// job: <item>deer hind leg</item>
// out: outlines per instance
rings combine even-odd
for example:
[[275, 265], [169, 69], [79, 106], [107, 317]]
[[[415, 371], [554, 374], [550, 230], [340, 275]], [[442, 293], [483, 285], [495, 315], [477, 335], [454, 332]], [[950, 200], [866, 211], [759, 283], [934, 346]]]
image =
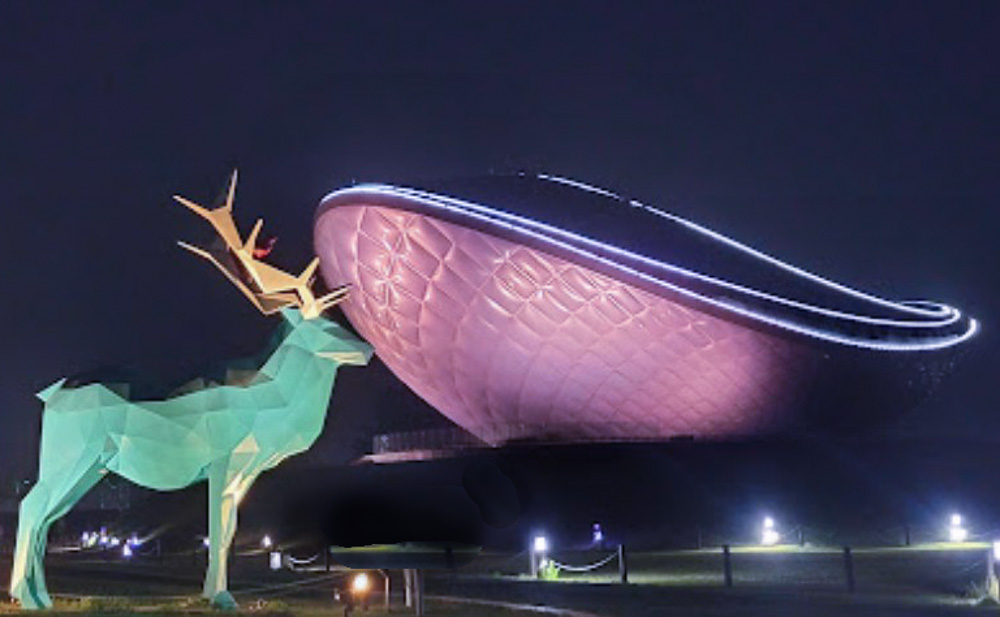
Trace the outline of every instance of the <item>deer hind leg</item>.
[[52, 602], [46, 587], [43, 565], [49, 528], [57, 520], [66, 514], [79, 499], [91, 489], [102, 477], [103, 467], [95, 460], [88, 464], [80, 464], [63, 474], [56, 475], [42, 472], [38, 481], [21, 502], [20, 507], [16, 546], [9, 590], [10, 594], [26, 609], [42, 609], [52, 607]]
[[260, 472], [237, 469], [230, 469], [225, 462], [216, 462], [209, 468], [209, 563], [203, 590], [203, 596], [211, 601], [217, 608], [233, 609], [238, 606], [228, 589], [228, 561], [231, 544], [237, 527], [237, 510], [240, 502]]

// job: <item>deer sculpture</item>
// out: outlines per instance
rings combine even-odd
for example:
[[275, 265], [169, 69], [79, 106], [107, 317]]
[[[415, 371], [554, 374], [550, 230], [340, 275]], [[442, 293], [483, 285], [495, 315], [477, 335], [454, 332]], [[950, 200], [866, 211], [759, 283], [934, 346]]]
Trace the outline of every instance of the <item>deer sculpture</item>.
[[178, 196], [176, 200], [211, 223], [225, 248], [209, 251], [181, 242], [181, 246], [210, 261], [264, 314], [280, 313], [283, 321], [271, 347], [261, 354], [262, 362], [255, 371], [230, 370], [223, 384], [197, 380], [162, 400], [130, 400], [128, 384], [70, 385], [64, 378], [37, 394], [44, 403], [38, 480], [22, 501], [9, 591], [24, 609], [52, 607], [42, 568], [49, 528], [107, 473], [115, 473], [143, 487], [166, 491], [177, 490], [207, 478], [209, 494], [209, 559], [202, 595], [219, 608], [234, 608], [237, 604], [227, 589], [227, 558], [236, 528], [238, 505], [260, 473], [311, 447], [322, 430], [337, 369], [341, 364], [365, 365], [373, 348], [321, 314], [346, 296], [345, 286], [317, 298], [311, 288], [318, 262], [318, 257], [297, 277], [257, 260], [254, 248], [263, 223], [259, 219], [246, 241], [241, 240], [232, 214], [236, 180], [234, 171], [223, 207], [210, 210]]

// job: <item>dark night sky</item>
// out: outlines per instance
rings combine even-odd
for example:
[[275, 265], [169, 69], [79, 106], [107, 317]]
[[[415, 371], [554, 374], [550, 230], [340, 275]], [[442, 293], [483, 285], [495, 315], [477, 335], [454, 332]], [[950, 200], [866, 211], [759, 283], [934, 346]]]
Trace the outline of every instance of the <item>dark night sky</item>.
[[[611, 188], [681, 214], [820, 274], [893, 298], [925, 297], [952, 303], [981, 318], [984, 330], [958, 370], [931, 400], [884, 433], [904, 436], [989, 438], [1000, 429], [996, 324], [1000, 322], [1000, 174], [1000, 5], [994, 2], [648, 3], [583, 2], [73, 3], [0, 3], [0, 237], [3, 243], [0, 378], [0, 476], [33, 471], [41, 407], [31, 394], [60, 377], [107, 364], [172, 375], [258, 347], [271, 327], [213, 270], [174, 247], [175, 238], [204, 239], [204, 227], [169, 199], [175, 191], [201, 202], [215, 198], [232, 166], [241, 169], [238, 211], [244, 224], [261, 214], [279, 238], [276, 261], [299, 268], [308, 259], [312, 211], [324, 193], [352, 181], [451, 176], [524, 168], [560, 174]], [[431, 417], [382, 367], [342, 371], [322, 452], [331, 461], [359, 452], [375, 430], [421, 425]]]

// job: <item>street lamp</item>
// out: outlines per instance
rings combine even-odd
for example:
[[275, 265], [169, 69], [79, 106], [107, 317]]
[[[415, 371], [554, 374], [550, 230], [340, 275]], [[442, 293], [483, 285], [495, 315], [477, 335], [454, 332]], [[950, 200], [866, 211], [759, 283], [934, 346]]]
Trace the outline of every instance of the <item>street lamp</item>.
[[549, 549], [549, 544], [547, 538], [543, 535], [536, 535], [533, 539], [530, 552], [530, 558], [531, 576], [537, 578], [539, 574], [539, 570], [543, 565], [546, 560], [546, 554]]
[[948, 537], [950, 542], [960, 543], [966, 541], [968, 537], [968, 530], [962, 526], [962, 516], [956, 513], [951, 515], [950, 520], [950, 524], [948, 530]]

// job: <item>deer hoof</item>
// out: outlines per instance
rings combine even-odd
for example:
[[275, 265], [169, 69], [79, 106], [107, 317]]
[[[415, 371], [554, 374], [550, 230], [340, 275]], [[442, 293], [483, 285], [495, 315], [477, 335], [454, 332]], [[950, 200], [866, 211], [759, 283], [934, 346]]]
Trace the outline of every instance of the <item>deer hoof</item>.
[[224, 590], [216, 593], [211, 600], [213, 607], [224, 610], [234, 610], [238, 608], [238, 605], [231, 593]]

